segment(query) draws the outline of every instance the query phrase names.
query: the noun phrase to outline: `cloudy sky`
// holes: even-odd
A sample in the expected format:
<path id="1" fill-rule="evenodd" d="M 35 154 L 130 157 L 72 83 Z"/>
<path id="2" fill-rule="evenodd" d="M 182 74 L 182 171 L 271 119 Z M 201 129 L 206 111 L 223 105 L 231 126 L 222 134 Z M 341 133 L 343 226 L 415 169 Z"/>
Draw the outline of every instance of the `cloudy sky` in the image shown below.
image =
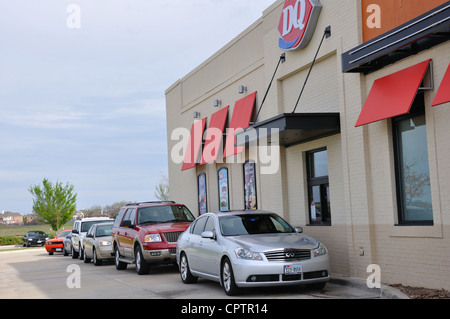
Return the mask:
<path id="1" fill-rule="evenodd" d="M 167 172 L 168 153 L 166 143 L 165 90 L 217 51 L 261 16 L 263 10 L 270 6 L 275 0 L 13 0 L 0 0 L 0 209 L 29 214 L 32 209 L 32 197 L 28 190 L 31 185 L 40 184 L 44 178 L 74 185 L 78 196 L 77 209 L 85 209 L 97 205 L 103 206 L 124 200 L 137 201 L 154 200 L 154 187 Z"/>

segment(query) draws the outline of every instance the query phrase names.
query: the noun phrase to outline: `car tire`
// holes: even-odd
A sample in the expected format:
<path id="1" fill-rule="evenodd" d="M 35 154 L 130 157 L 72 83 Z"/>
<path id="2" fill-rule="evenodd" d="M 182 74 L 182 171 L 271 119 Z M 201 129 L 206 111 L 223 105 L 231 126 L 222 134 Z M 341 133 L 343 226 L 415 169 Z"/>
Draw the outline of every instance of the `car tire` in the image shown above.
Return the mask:
<path id="1" fill-rule="evenodd" d="M 49 251 L 48 253 L 49 255 L 53 255 L 53 252 Z"/>
<path id="2" fill-rule="evenodd" d="M 74 259 L 78 258 L 78 254 L 75 250 L 73 246 L 71 248 L 71 253 L 72 259 Z"/>
<path id="3" fill-rule="evenodd" d="M 95 248 L 93 248 L 93 262 L 95 266 L 99 266 L 102 265 L 102 260 L 98 258 L 98 256 L 96 252 Z"/>
<path id="4" fill-rule="evenodd" d="M 126 270 L 127 267 L 127 263 L 123 262 L 119 260 L 120 256 L 120 254 L 117 246 L 115 246 L 115 266 L 117 270 Z"/>
<path id="5" fill-rule="evenodd" d="M 85 251 L 83 248 L 83 257 L 84 257 L 83 259 L 84 263 L 89 263 L 91 262 L 91 258 L 89 258 L 85 255 Z"/>
<path id="6" fill-rule="evenodd" d="M 80 244 L 79 251 L 79 258 L 80 260 L 84 260 L 84 250 L 81 246 Z"/>
<path id="7" fill-rule="evenodd" d="M 226 294 L 230 296 L 233 296 L 239 293 L 239 288 L 235 283 L 234 275 L 232 267 L 230 260 L 227 257 L 222 263 L 221 278 L 223 287 Z"/>
<path id="8" fill-rule="evenodd" d="M 66 249 L 65 248 L 64 246 L 63 251 L 63 256 L 68 256 L 68 253 Z"/>
<path id="9" fill-rule="evenodd" d="M 188 262 L 187 255 L 184 253 L 181 254 L 180 263 L 180 273 L 181 279 L 184 284 L 189 284 L 197 282 L 198 278 L 198 277 L 193 276 L 190 270 L 189 264 Z"/>
<path id="10" fill-rule="evenodd" d="M 143 275 L 148 274 L 150 269 L 149 265 L 145 260 L 142 253 L 141 249 L 139 245 L 138 244 L 135 248 L 135 258 L 136 270 L 139 275 Z"/>

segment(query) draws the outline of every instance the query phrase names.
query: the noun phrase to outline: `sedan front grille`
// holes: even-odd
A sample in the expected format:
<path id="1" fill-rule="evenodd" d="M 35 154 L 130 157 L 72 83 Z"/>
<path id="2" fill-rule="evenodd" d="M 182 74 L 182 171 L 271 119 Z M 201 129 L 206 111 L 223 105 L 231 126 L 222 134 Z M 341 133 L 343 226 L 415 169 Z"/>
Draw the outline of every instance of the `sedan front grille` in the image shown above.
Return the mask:
<path id="1" fill-rule="evenodd" d="M 175 232 L 169 232 L 163 233 L 164 236 L 167 242 L 172 243 L 176 243 L 179 237 L 183 232 L 179 231 Z"/>
<path id="2" fill-rule="evenodd" d="M 281 249 L 279 250 L 268 251 L 264 252 L 264 253 L 268 261 L 278 261 L 282 262 L 287 261 L 295 261 L 306 260 L 311 258 L 311 250 L 305 249 Z"/>

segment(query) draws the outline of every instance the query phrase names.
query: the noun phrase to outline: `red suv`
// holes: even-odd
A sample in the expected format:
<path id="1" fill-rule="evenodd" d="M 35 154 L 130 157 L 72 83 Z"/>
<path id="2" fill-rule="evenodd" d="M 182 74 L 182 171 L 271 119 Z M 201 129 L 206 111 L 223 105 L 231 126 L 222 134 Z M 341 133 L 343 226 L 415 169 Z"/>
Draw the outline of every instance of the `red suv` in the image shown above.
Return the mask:
<path id="1" fill-rule="evenodd" d="M 115 255 L 115 265 L 118 270 L 122 270 L 126 269 L 128 264 L 135 263 L 137 273 L 140 275 L 148 273 L 150 264 L 176 263 L 176 249 L 178 237 L 186 230 L 195 218 L 186 206 L 170 201 L 159 201 L 157 202 L 142 202 L 128 205 L 121 208 L 115 220 L 112 231 L 112 236 Z"/>

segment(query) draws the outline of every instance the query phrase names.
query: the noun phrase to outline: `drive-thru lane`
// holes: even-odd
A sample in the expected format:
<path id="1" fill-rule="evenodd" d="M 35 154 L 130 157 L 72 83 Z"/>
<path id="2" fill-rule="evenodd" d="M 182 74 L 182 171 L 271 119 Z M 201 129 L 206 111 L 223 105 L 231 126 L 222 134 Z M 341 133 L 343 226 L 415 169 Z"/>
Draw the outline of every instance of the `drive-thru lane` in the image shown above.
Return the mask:
<path id="1" fill-rule="evenodd" d="M 118 271 L 112 262 L 99 266 L 95 266 L 91 263 L 87 264 L 82 261 L 60 254 L 48 255 L 44 248 L 28 248 L 11 251 L 0 251 L 0 298 L 28 299 L 43 298 L 71 299 L 76 298 L 92 299 L 96 298 L 133 299 L 230 299 L 284 299 L 288 298 L 303 299 L 358 299 L 389 298 L 380 294 L 379 290 L 362 289 L 358 286 L 350 285 L 343 285 L 335 281 L 329 282 L 324 290 L 320 291 L 310 290 L 302 286 L 270 288 L 245 289 L 240 296 L 227 297 L 218 283 L 200 279 L 196 284 L 186 285 L 181 282 L 177 267 L 173 265 L 153 267 L 148 275 L 141 276 L 137 275 L 133 265 L 129 265 L 127 270 Z"/>

